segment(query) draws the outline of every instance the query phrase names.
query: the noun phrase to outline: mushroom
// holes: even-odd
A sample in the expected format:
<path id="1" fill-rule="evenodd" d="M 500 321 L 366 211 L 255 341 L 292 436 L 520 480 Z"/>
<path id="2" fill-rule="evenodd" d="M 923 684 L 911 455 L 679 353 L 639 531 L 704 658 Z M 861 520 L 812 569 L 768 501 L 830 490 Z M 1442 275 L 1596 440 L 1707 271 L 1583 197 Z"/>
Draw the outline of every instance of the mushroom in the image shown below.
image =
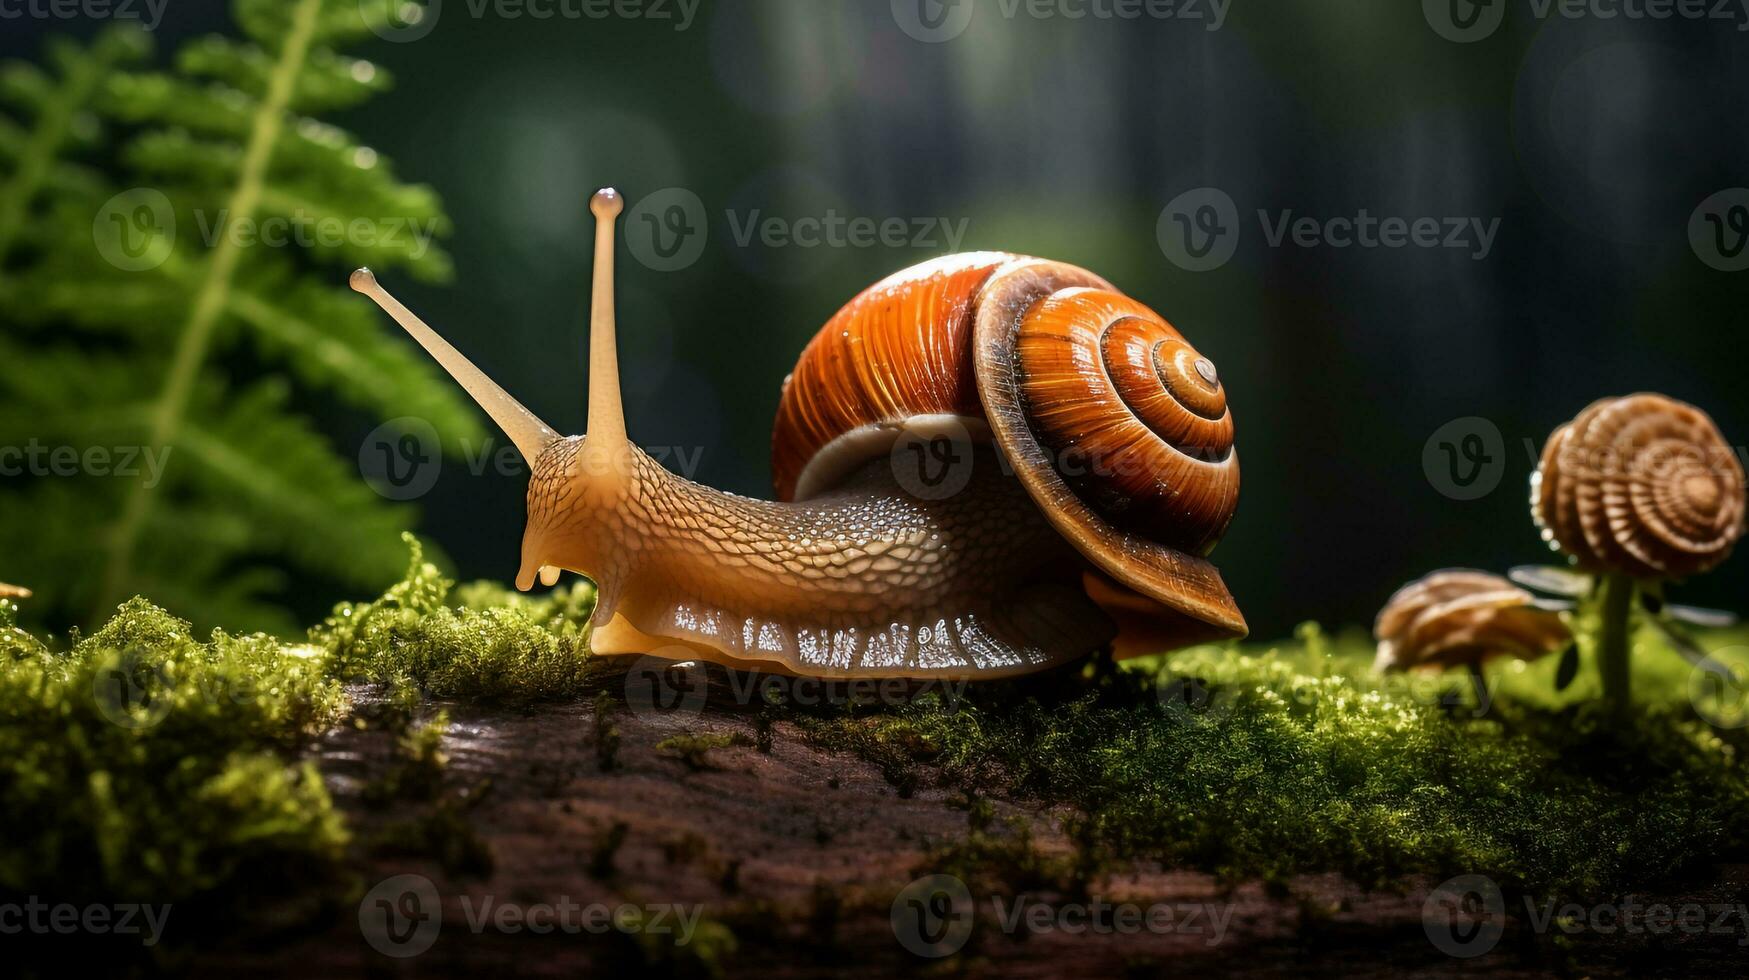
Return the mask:
<path id="1" fill-rule="evenodd" d="M 1532 514 L 1546 542 L 1592 578 L 1589 590 L 1573 585 L 1560 591 L 1590 594 L 1599 605 L 1597 655 L 1605 696 L 1622 715 L 1630 704 L 1629 629 L 1636 594 L 1677 648 L 1694 660 L 1697 650 L 1674 625 L 1675 609 L 1662 603 L 1662 583 L 1704 573 L 1726 559 L 1745 527 L 1745 474 L 1738 457 L 1706 412 L 1661 394 L 1643 393 L 1597 401 L 1550 435 L 1531 483 Z M 1557 578 L 1533 573 L 1518 580 Z"/>

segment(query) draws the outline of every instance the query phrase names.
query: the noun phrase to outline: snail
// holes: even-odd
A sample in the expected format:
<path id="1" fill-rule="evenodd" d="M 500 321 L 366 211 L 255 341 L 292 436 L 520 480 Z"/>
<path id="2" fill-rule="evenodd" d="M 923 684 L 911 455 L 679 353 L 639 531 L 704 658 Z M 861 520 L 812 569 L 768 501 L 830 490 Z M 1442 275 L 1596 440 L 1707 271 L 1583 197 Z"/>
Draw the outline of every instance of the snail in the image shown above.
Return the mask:
<path id="1" fill-rule="evenodd" d="M 1745 473 L 1740 459 L 1709 416 L 1696 407 L 1654 392 L 1597 400 L 1549 437 L 1530 486 L 1533 517 L 1549 547 L 1568 555 L 1578 575 L 1550 569 L 1522 569 L 1513 576 L 1524 583 L 1573 596 L 1594 595 L 1599 605 L 1597 655 L 1606 697 L 1623 713 L 1629 702 L 1629 633 L 1635 596 L 1678 651 L 1709 670 L 1719 670 L 1677 626 L 1676 619 L 1712 625 L 1730 621 L 1729 615 L 1665 605 L 1662 583 L 1707 572 L 1727 558 L 1745 527 Z"/>
<path id="2" fill-rule="evenodd" d="M 0 599 L 28 599 L 34 593 L 29 589 L 0 582 Z"/>
<path id="3" fill-rule="evenodd" d="M 1464 568 L 1435 571 L 1402 587 L 1389 598 L 1375 621 L 1374 634 L 1378 644 L 1375 670 L 1402 670 L 1421 667 L 1442 668 L 1458 666 L 1473 667 L 1499 655 L 1531 660 L 1560 650 L 1571 644 L 1572 636 L 1559 613 L 1539 607 L 1534 596 L 1502 576 Z"/>
<path id="4" fill-rule="evenodd" d="M 1208 556 L 1236 507 L 1239 475 L 1226 392 L 1214 368 L 1165 320 L 1091 272 L 1063 263 L 1000 253 L 951 254 L 896 273 L 853 298 L 812 338 L 782 390 L 773 436 L 774 503 L 721 492 L 671 474 L 628 440 L 620 397 L 613 302 L 614 224 L 624 202 L 606 188 L 590 201 L 595 219 L 586 435 L 562 437 L 506 393 L 360 269 L 350 282 L 401 324 L 505 431 L 531 466 L 518 588 L 556 584 L 561 568 L 586 574 L 598 584 L 592 647 L 598 653 L 712 660 L 729 666 L 825 677 L 988 678 L 1038 671 L 1113 646 L 1120 655 L 1245 635 L 1245 620 Z M 907 470 L 919 460 L 949 467 L 948 492 L 934 493 Z"/>

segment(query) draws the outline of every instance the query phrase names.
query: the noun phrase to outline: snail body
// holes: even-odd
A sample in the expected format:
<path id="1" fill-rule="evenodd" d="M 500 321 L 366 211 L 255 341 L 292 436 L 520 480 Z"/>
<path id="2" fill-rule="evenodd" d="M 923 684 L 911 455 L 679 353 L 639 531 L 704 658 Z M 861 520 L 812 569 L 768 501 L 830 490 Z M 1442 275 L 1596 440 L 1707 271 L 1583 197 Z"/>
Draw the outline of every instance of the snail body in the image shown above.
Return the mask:
<path id="1" fill-rule="evenodd" d="M 1165 321 L 1087 270 L 998 252 L 948 256 L 898 273 L 860 293 L 820 330 L 785 383 L 773 434 L 774 502 L 720 492 L 669 473 L 627 439 L 620 405 L 612 307 L 613 222 L 622 202 L 605 190 L 591 204 L 597 218 L 587 435 L 560 438 L 360 271 L 352 282 L 398 320 L 504 428 L 532 466 L 518 588 L 556 581 L 561 567 L 589 575 L 599 588 L 591 648 L 830 677 L 996 677 L 1044 669 L 1116 643 L 1122 653 L 1245 635 L 1244 619 L 1206 555 L 1228 525 L 1239 489 L 1231 419 L 1216 371 Z M 906 476 L 910 448 L 946 466 L 952 479 L 940 494 Z"/>

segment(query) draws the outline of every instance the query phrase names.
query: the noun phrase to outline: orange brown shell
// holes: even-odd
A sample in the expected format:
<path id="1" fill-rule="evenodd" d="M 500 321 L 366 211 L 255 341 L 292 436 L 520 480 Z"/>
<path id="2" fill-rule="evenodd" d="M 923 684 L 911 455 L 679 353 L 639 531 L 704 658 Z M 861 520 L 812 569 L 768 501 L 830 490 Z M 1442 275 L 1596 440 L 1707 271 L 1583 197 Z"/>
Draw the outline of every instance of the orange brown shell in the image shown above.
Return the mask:
<path id="1" fill-rule="evenodd" d="M 1745 477 L 1742 463 L 1708 415 L 1691 405 L 1654 393 L 1598 400 L 1549 437 L 1532 483 L 1532 507 L 1536 521 L 1549 545 L 1572 556 L 1581 569 L 1647 579 L 1685 578 L 1711 569 L 1727 557 L 1745 528 Z"/>
<path id="2" fill-rule="evenodd" d="M 1390 597 L 1376 619 L 1374 633 L 1378 646 L 1375 669 L 1396 670 L 1474 665 L 1499 655 L 1533 659 L 1564 648 L 1572 642 L 1572 634 L 1558 613 L 1535 607 L 1533 596 L 1504 578 L 1486 572 L 1458 569 L 1437 571 L 1404 586 Z"/>
<path id="3" fill-rule="evenodd" d="M 1204 559 L 1227 528 L 1236 507 L 1240 479 L 1231 416 L 1217 371 L 1164 319 L 1086 269 L 1041 259 L 989 252 L 948 256 L 906 269 L 866 289 L 834 315 L 806 347 L 783 391 L 773 432 L 773 478 L 779 500 L 804 499 L 831 488 L 852 466 L 888 452 L 901 433 L 928 419 L 956 418 L 971 437 L 992 439 L 1047 519 L 1110 581 L 1089 590 L 1107 592 L 1117 606 L 1126 590 L 1154 600 L 1201 638 L 1244 635 L 1244 621 L 1215 568 Z"/>

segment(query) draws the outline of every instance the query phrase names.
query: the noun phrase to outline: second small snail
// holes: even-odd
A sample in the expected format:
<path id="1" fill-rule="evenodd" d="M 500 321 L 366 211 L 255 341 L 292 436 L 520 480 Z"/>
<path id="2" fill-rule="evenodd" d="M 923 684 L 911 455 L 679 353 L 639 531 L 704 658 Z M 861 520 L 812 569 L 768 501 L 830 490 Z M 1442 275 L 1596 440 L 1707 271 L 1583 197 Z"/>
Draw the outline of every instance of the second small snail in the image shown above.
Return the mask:
<path id="1" fill-rule="evenodd" d="M 399 322 L 503 428 L 532 467 L 518 587 L 556 583 L 560 568 L 588 574 L 599 586 L 592 646 L 599 653 L 638 653 L 818 676 L 984 678 L 1035 672 L 1115 645 L 1120 655 L 1246 635 L 1245 620 L 1208 556 L 1236 508 L 1239 479 L 1232 418 L 1216 368 L 1164 319 L 1090 271 L 1059 262 L 991 252 L 950 255 L 906 269 L 868 288 L 845 305 L 808 344 L 783 388 L 773 434 L 774 503 L 723 493 L 671 474 L 628 440 L 621 408 L 613 305 L 614 223 L 624 203 L 606 188 L 590 202 L 596 221 L 586 434 L 561 438 L 359 269 L 351 282 Z M 915 493 L 901 477 L 906 445 L 946 448 L 961 487 L 949 494 Z"/>

